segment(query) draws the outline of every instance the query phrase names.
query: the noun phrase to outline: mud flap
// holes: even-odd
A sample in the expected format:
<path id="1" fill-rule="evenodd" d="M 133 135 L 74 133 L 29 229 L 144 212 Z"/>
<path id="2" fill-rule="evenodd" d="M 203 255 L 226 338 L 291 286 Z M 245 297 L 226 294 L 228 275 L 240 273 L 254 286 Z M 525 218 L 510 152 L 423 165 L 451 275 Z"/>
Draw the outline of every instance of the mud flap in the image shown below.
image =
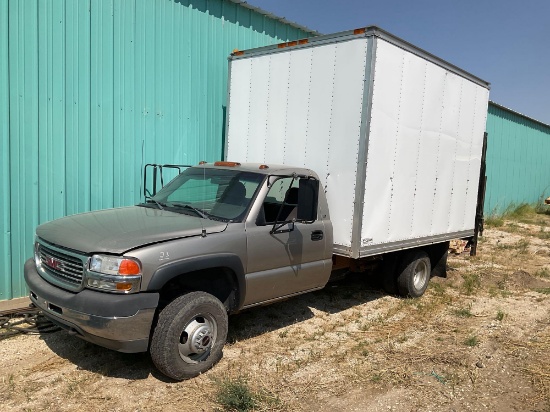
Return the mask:
<path id="1" fill-rule="evenodd" d="M 432 277 L 436 276 L 446 278 L 447 276 L 447 261 L 449 245 L 449 242 L 442 243 L 431 246 L 428 252 L 430 257 L 431 265 L 432 269 L 431 274 Z"/>

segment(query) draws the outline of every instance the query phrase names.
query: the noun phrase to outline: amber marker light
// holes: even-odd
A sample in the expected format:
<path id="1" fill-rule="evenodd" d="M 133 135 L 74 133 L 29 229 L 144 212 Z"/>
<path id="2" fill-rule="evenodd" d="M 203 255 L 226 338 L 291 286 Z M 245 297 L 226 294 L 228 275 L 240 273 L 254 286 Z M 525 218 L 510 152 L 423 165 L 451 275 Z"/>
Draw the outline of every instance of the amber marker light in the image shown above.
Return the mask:
<path id="1" fill-rule="evenodd" d="M 261 170 L 267 169 L 270 167 L 267 165 L 263 164 L 259 166 L 260 171 Z"/>
<path id="2" fill-rule="evenodd" d="M 300 39 L 299 41 L 298 39 L 298 44 L 301 45 L 306 44 L 308 43 L 308 39 Z"/>
<path id="3" fill-rule="evenodd" d="M 237 162 L 222 161 L 218 161 L 213 164 L 216 166 L 220 166 L 231 167 L 240 166 L 241 164 Z"/>
<path id="4" fill-rule="evenodd" d="M 137 275 L 141 273 L 140 267 L 139 267 L 138 263 L 132 260 L 126 259 L 125 259 L 121 261 L 118 272 L 121 275 Z"/>
<path id="5" fill-rule="evenodd" d="M 125 283 L 116 283 L 116 290 L 121 291 L 129 291 L 132 289 L 132 285 L 131 283 L 127 283 L 123 282 Z"/>
<path id="6" fill-rule="evenodd" d="M 354 35 L 362 34 L 366 32 L 366 28 L 359 28 L 355 29 L 353 33 L 354 33 Z"/>

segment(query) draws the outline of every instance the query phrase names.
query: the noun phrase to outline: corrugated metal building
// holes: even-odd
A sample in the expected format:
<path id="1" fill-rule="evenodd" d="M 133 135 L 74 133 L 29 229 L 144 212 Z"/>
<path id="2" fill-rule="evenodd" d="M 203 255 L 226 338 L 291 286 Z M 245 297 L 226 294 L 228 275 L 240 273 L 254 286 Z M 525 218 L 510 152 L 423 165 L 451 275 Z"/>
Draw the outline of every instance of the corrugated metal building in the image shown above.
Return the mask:
<path id="1" fill-rule="evenodd" d="M 22 271 L 23 262 L 31 256 L 35 227 L 40 223 L 66 215 L 103 208 L 135 204 L 140 200 L 141 172 L 145 163 L 196 163 L 201 160 L 214 161 L 222 158 L 224 119 L 227 84 L 227 57 L 234 48 L 245 49 L 310 36 L 316 33 L 236 0 L 9 0 L 0 3 L 0 301 L 26 295 Z"/>
<path id="2" fill-rule="evenodd" d="M 487 186 L 484 209 L 486 215 L 503 213 L 507 207 L 520 204 L 540 202 L 544 198 L 550 196 L 550 126 L 490 101 L 488 109 L 487 128 L 488 135 L 487 158 Z"/>
<path id="3" fill-rule="evenodd" d="M 245 49 L 318 34 L 237 0 L 11 0 L 0 2 L 0 301 L 26 295 L 22 272 L 23 263 L 32 253 L 34 230 L 38 224 L 66 215 L 97 209 L 134 204 L 140 200 L 142 169 L 145 163 L 196 163 L 200 160 L 216 160 L 222 157 L 227 74 L 227 57 L 234 48 Z M 486 214 L 499 213 L 511 204 L 534 202 L 550 194 L 550 126 L 490 102 L 487 123 L 488 134 Z"/>

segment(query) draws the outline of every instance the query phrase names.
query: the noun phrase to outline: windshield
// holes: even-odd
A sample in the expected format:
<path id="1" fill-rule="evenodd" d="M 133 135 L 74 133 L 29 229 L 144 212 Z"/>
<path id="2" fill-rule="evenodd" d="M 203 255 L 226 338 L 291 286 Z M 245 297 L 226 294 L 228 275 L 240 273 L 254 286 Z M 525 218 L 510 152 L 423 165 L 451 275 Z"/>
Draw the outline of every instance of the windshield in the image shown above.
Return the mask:
<path id="1" fill-rule="evenodd" d="M 258 188 L 265 176 L 261 174 L 223 169 L 197 168 L 189 168 L 176 177 L 155 195 L 151 199 L 152 203 L 145 204 L 146 206 L 164 208 L 173 211 L 226 221 L 242 221 Z"/>

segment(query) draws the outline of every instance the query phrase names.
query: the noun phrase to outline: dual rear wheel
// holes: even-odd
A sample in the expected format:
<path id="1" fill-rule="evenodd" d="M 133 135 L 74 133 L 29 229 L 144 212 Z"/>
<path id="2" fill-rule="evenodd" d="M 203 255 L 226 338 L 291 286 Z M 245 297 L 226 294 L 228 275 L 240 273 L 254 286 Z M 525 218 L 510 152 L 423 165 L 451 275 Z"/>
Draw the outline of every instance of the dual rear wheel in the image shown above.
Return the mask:
<path id="1" fill-rule="evenodd" d="M 426 252 L 421 250 L 411 250 L 397 258 L 387 261 L 383 267 L 383 277 L 384 287 L 387 292 L 391 294 L 397 294 L 403 297 L 416 298 L 422 296 L 427 288 L 431 275 L 431 263 L 430 258 Z"/>

